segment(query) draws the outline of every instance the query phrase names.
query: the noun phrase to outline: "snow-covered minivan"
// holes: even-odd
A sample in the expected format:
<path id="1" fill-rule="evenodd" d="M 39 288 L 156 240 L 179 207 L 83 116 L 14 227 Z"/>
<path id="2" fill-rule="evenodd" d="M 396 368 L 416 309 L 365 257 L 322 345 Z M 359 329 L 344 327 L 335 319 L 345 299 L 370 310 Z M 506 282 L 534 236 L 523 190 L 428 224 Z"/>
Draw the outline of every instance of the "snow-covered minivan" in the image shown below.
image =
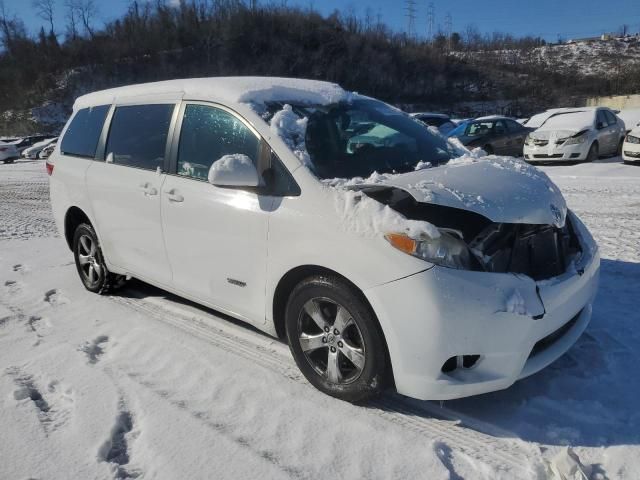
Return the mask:
<path id="1" fill-rule="evenodd" d="M 59 229 L 73 253 L 80 278 L 89 291 L 106 294 L 132 276 L 242 320 L 287 341 L 297 365 L 308 380 L 321 391 L 348 401 L 361 401 L 392 385 L 402 394 L 421 399 L 449 399 L 502 389 L 550 364 L 572 346 L 589 322 L 600 269 L 598 250 L 586 227 L 567 207 L 559 190 L 543 173 L 519 160 L 472 153 L 432 132 L 405 113 L 382 102 L 346 91 L 334 84 L 307 80 L 241 77 L 176 80 L 107 90 L 79 97 L 49 163 L 53 211 Z"/>

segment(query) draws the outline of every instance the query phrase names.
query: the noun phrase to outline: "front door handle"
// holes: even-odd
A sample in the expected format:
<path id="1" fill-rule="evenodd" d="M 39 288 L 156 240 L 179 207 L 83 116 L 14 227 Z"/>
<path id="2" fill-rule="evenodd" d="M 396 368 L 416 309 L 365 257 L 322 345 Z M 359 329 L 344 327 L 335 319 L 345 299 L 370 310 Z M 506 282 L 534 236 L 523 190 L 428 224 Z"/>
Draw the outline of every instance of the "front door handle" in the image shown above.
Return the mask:
<path id="1" fill-rule="evenodd" d="M 170 202 L 174 202 L 178 203 L 184 201 L 184 197 L 181 194 L 177 193 L 175 189 L 171 190 L 167 192 L 167 197 Z"/>
<path id="2" fill-rule="evenodd" d="M 155 188 L 148 182 L 144 183 L 141 183 L 139 187 L 142 192 L 143 192 L 145 196 L 152 196 L 157 195 L 158 192 L 156 188 Z"/>

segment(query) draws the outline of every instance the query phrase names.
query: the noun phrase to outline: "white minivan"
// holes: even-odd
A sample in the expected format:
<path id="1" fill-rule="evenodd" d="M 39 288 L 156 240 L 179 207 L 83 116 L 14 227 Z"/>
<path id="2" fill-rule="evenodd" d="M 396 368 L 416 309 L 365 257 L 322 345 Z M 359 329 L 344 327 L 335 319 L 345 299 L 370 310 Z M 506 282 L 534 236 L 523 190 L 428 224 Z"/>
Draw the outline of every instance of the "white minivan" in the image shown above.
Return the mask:
<path id="1" fill-rule="evenodd" d="M 297 365 L 308 380 L 321 391 L 348 401 L 361 401 L 392 385 L 401 394 L 421 399 L 450 399 L 502 389 L 550 364 L 569 349 L 588 325 L 599 274 L 599 252 L 585 225 L 567 208 L 561 193 L 545 174 L 519 160 L 471 153 L 433 133 L 409 115 L 382 102 L 343 90 L 332 83 L 295 79 L 242 77 L 177 80 L 100 91 L 80 97 L 49 161 L 52 206 L 57 225 L 73 253 L 80 278 L 89 291 L 104 294 L 121 285 L 128 276 L 139 279 L 242 320 L 287 341 Z"/>

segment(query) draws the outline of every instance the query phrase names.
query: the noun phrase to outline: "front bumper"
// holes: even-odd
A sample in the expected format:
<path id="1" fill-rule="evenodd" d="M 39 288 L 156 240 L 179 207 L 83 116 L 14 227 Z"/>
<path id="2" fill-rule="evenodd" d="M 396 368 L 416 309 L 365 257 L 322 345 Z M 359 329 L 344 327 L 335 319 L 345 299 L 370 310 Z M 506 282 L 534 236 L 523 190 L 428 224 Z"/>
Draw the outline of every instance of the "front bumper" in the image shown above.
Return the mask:
<path id="1" fill-rule="evenodd" d="M 577 220 L 577 230 L 583 240 L 583 253 L 573 269 L 554 279 L 538 282 L 522 275 L 464 271 L 435 267 L 412 276 L 366 290 L 366 294 L 378 316 L 387 341 L 397 390 L 401 394 L 424 400 L 442 400 L 458 398 L 507 388 L 517 380 L 537 372 L 557 359 L 569 349 L 585 329 L 591 317 L 591 306 L 597 290 L 600 263 L 597 249 L 585 227 Z M 471 368 L 458 368 L 448 373 L 441 371 L 448 358 L 463 355 L 480 355 L 479 361 Z M 512 298 L 518 298 L 517 309 L 513 305 Z"/>
<path id="2" fill-rule="evenodd" d="M 588 142 L 582 144 L 566 145 L 561 145 L 549 144 L 544 146 L 524 145 L 524 157 L 527 162 L 545 162 L 568 161 L 582 161 L 587 159 L 590 146 Z"/>
<path id="3" fill-rule="evenodd" d="M 629 143 L 625 141 L 623 145 L 622 152 L 623 160 L 626 162 L 636 162 L 640 163 L 640 144 L 635 144 Z"/>

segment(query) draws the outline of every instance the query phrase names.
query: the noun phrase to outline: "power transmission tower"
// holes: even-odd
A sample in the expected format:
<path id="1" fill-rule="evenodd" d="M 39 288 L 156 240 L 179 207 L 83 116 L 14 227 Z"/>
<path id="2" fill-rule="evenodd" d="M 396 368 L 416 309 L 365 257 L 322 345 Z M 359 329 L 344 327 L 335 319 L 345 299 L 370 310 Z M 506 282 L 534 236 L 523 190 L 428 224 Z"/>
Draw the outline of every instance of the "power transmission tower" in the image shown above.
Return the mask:
<path id="1" fill-rule="evenodd" d="M 405 9 L 406 13 L 405 15 L 407 19 L 407 35 L 410 37 L 414 37 L 416 32 L 415 31 L 416 9 L 416 0 L 405 0 Z"/>
<path id="2" fill-rule="evenodd" d="M 446 17 L 445 18 L 445 33 L 447 40 L 447 46 L 448 50 L 451 50 L 452 38 L 452 18 L 451 13 L 447 13 Z"/>
<path id="3" fill-rule="evenodd" d="M 427 18 L 427 40 L 430 41 L 433 39 L 434 30 L 435 22 L 435 6 L 433 2 L 428 3 Z"/>

